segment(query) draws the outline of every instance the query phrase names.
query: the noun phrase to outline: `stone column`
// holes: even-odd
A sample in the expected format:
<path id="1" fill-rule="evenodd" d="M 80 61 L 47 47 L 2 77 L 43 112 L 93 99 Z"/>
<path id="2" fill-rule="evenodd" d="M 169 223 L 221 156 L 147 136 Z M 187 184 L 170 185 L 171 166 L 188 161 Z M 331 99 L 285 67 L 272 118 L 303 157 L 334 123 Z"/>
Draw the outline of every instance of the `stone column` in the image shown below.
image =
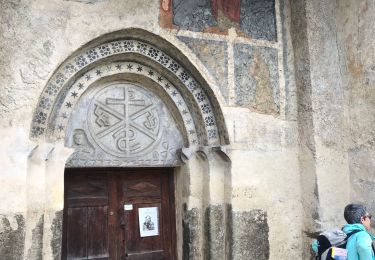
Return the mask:
<path id="1" fill-rule="evenodd" d="M 62 234 L 63 228 L 62 224 L 63 220 L 64 196 L 64 177 L 65 165 L 67 160 L 73 151 L 72 149 L 66 148 L 62 142 L 55 144 L 53 149 L 49 155 L 46 162 L 45 191 L 44 225 L 43 232 L 43 259 L 52 259 L 57 260 L 61 259 L 62 241 Z"/>
<path id="2" fill-rule="evenodd" d="M 26 192 L 26 202 L 27 208 L 26 212 L 25 233 L 25 248 L 24 255 L 25 259 L 42 259 L 43 243 L 44 208 L 45 204 L 45 179 L 46 161 L 50 152 L 54 149 L 52 144 L 39 142 L 29 156 L 28 160 Z"/>
<path id="3" fill-rule="evenodd" d="M 182 259 L 203 259 L 205 243 L 204 238 L 204 231 L 203 227 L 204 223 L 203 214 L 208 202 L 207 200 L 209 191 L 207 183 L 208 175 L 208 164 L 206 156 L 202 153 L 194 153 L 196 152 L 190 154 L 186 163 L 185 172 L 181 172 L 181 173 L 189 176 L 184 180 L 187 182 L 183 184 L 187 186 L 187 194 L 186 202 L 183 206 L 183 215 L 182 219 L 183 231 L 183 246 Z"/>
<path id="4" fill-rule="evenodd" d="M 62 214 L 64 199 L 64 176 L 65 162 L 71 153 L 70 149 L 64 147 L 63 143 L 53 144 L 40 142 L 31 153 L 28 160 L 27 177 L 27 196 L 26 200 L 27 204 L 25 240 L 25 251 L 24 253 L 25 259 L 60 259 L 61 247 L 62 221 L 63 214 Z"/>
<path id="5" fill-rule="evenodd" d="M 208 186 L 209 190 L 209 204 L 205 210 L 205 237 L 207 238 L 207 242 L 205 250 L 205 259 L 229 259 L 230 254 L 231 228 L 230 224 L 231 196 L 231 186 L 230 159 L 221 149 L 216 149 L 207 151 L 207 155 L 209 166 L 209 170 L 208 174 L 209 180 Z"/>

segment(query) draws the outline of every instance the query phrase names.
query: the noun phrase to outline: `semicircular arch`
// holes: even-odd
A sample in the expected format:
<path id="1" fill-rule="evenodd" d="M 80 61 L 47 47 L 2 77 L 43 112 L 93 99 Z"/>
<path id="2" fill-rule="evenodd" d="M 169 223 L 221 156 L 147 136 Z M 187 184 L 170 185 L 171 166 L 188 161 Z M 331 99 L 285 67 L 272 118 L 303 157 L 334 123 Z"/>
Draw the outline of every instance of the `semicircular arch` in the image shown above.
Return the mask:
<path id="1" fill-rule="evenodd" d="M 59 66 L 46 85 L 39 99 L 38 104 L 35 110 L 31 128 L 31 137 L 36 139 L 41 138 L 52 140 L 64 138 L 69 119 L 80 96 L 96 82 L 107 77 L 117 77 L 121 74 L 126 81 L 132 78 L 144 78 L 156 84 L 161 92 L 165 95 L 182 121 L 185 138 L 187 147 L 196 145 L 203 146 L 207 145 L 212 146 L 228 144 L 228 137 L 220 106 L 212 91 L 202 76 L 183 54 L 168 42 L 160 37 L 144 30 L 136 29 L 128 29 L 106 35 L 92 41 L 75 52 Z"/>

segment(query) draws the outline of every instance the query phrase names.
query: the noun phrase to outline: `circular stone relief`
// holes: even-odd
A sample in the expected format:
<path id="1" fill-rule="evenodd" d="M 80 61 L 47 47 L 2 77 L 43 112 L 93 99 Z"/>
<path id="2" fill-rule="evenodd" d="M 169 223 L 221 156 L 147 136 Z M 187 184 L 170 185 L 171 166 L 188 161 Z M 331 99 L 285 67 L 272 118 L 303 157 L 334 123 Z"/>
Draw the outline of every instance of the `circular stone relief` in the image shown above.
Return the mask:
<path id="1" fill-rule="evenodd" d="M 161 100 L 152 93 L 136 85 L 129 83 L 116 83 L 108 86 L 98 92 L 94 97 L 89 105 L 87 121 L 89 130 L 96 144 L 106 152 L 115 156 L 123 158 L 138 156 L 152 151 L 159 142 L 162 134 L 160 118 L 163 114 L 163 104 Z"/>

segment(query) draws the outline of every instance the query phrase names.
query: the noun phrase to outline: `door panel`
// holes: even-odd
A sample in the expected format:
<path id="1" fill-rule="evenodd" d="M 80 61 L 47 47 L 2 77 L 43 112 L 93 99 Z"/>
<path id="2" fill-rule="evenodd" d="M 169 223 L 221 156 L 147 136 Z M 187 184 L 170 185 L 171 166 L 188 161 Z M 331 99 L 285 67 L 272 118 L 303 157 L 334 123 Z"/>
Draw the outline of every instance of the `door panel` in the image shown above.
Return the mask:
<path id="1" fill-rule="evenodd" d="M 131 260 L 138 259 L 175 259 L 175 245 L 172 238 L 175 234 L 174 225 L 173 202 L 173 185 L 171 172 L 165 169 L 144 169 L 138 170 L 108 169 L 70 169 L 66 171 L 63 247 L 63 259 L 127 259 Z M 149 211 L 153 214 L 147 215 Z"/>
<path id="2" fill-rule="evenodd" d="M 66 241 L 64 258 L 69 259 L 109 259 L 108 236 L 108 176 L 105 174 L 95 175 L 89 174 L 77 173 L 67 178 L 66 185 L 65 202 L 67 206 L 65 209 L 65 237 Z"/>
<path id="3" fill-rule="evenodd" d="M 83 258 L 87 256 L 86 252 L 87 242 L 87 212 L 86 208 L 69 208 L 68 211 L 67 236 L 67 255 L 68 259 Z"/>
<path id="4" fill-rule="evenodd" d="M 134 209 L 131 211 L 125 211 L 124 215 L 126 224 L 124 232 L 125 242 L 125 251 L 124 249 L 126 259 L 138 259 L 142 255 L 146 259 L 152 256 L 159 255 L 163 257 L 156 259 L 167 259 L 164 253 L 164 245 L 162 240 L 163 234 L 160 216 L 160 203 L 141 203 L 133 202 Z M 138 213 L 140 208 L 148 208 L 151 207 L 156 207 L 158 210 L 158 216 L 159 220 L 158 223 L 154 223 L 155 227 L 157 224 L 158 235 L 153 236 L 141 237 L 140 234 L 140 228 L 143 228 L 143 222 L 139 223 L 139 217 Z"/>
<path id="5" fill-rule="evenodd" d="M 123 220 L 125 224 L 122 235 L 124 244 L 122 248 L 122 256 L 126 259 L 132 260 L 135 259 L 171 259 L 168 243 L 165 243 L 164 238 L 168 236 L 164 230 L 171 225 L 170 219 L 163 219 L 162 216 L 169 215 L 170 205 L 162 205 L 163 197 L 169 198 L 169 190 L 168 175 L 159 174 L 151 170 L 146 174 L 140 176 L 136 173 L 131 173 L 121 176 L 121 186 L 122 194 L 119 193 L 121 204 L 126 205 L 132 205 L 133 210 L 123 210 Z M 141 236 L 141 231 L 145 226 L 146 219 L 140 220 L 139 209 L 156 208 L 157 218 L 150 221 L 154 227 L 153 232 L 158 231 L 157 235 L 147 236 Z"/>
<path id="6" fill-rule="evenodd" d="M 87 223 L 88 221 L 87 244 L 88 256 L 92 256 L 99 257 L 103 258 L 108 257 L 108 209 L 107 205 L 102 207 L 87 207 Z"/>

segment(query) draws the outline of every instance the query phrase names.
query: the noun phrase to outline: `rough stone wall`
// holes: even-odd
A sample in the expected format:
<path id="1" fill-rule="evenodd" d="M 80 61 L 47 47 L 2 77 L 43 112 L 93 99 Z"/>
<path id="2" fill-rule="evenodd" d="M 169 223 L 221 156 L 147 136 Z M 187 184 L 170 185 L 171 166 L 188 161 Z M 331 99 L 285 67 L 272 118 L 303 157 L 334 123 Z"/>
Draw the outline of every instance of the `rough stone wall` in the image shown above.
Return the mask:
<path id="1" fill-rule="evenodd" d="M 340 77 L 338 49 L 336 35 L 337 28 L 335 18 L 336 6 L 335 2 L 329 1 L 325 1 L 315 2 L 311 1 L 306 3 L 307 29 L 307 35 L 309 44 L 310 66 L 312 115 L 316 156 L 315 162 L 320 209 L 319 210 L 320 216 L 323 226 L 335 224 L 339 224 L 341 221 L 338 217 L 338 211 L 342 214 L 342 210 L 349 199 L 349 173 L 347 153 L 345 142 L 347 136 L 345 130 L 347 125 L 346 116 L 346 108 L 344 100 L 344 90 Z M 334 183 L 337 179 L 341 179 L 341 185 L 332 190 L 331 183 Z"/>
<path id="2" fill-rule="evenodd" d="M 23 254 L 24 246 L 23 242 L 25 238 L 24 227 L 25 229 L 25 220 L 23 215 L 18 215 L 12 216 L 8 215 L 6 216 L 2 215 L 1 217 L 0 232 L 1 236 L 0 237 L 0 255 L 5 258 L 14 260 L 19 259 L 23 259 Z"/>
<path id="3" fill-rule="evenodd" d="M 374 106 L 374 95 L 372 78 L 373 56 L 373 21 L 372 3 L 368 1 L 302 1 L 292 1 L 291 9 L 292 17 L 292 33 L 298 95 L 298 115 L 300 139 L 300 148 L 299 159 L 304 193 L 302 199 L 305 211 L 304 236 L 307 251 L 308 241 L 323 229 L 344 224 L 343 209 L 348 202 L 357 202 L 367 204 L 371 213 L 374 206 L 370 197 L 374 190 L 373 160 Z M 308 259 L 308 253 L 303 257 Z"/>
<path id="4" fill-rule="evenodd" d="M 348 151 L 349 173 L 351 185 L 350 200 L 356 202 L 366 203 L 370 212 L 374 212 L 375 208 L 375 203 L 373 199 L 375 195 L 375 144 L 374 140 L 375 132 L 375 54 L 374 29 L 375 8 L 373 1 L 349 1 L 337 1 L 336 8 L 337 33 L 338 47 L 340 62 L 340 71 L 344 92 L 344 99 L 347 116 L 347 145 Z"/>

